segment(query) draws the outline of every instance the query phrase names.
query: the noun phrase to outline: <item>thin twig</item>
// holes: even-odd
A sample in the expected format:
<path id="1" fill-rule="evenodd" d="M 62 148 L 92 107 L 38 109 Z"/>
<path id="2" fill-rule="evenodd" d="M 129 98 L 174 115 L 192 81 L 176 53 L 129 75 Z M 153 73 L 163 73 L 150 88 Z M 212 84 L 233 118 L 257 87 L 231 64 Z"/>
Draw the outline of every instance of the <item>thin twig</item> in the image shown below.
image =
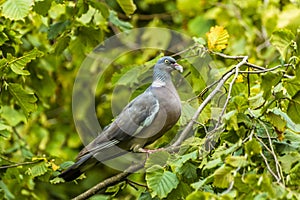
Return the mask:
<path id="1" fill-rule="evenodd" d="M 27 165 L 34 164 L 42 161 L 40 160 L 36 161 L 34 161 L 26 162 L 19 163 L 8 165 L 0 166 L 0 169 L 14 168 L 15 167 Z"/>
<path id="2" fill-rule="evenodd" d="M 267 129 L 267 128 L 264 123 L 259 120 L 260 123 L 264 128 L 267 134 L 270 148 L 271 152 L 272 155 L 275 161 L 275 165 L 277 173 L 279 180 L 276 181 L 279 182 L 280 182 L 281 178 L 284 181 L 281 175 L 282 175 L 282 170 L 279 162 L 276 156 L 276 154 L 273 147 L 271 138 L 268 130 Z"/>
<path id="3" fill-rule="evenodd" d="M 260 70 L 250 71 L 241 71 L 238 73 L 242 73 L 255 74 L 265 73 L 268 72 L 273 71 L 281 67 L 291 66 L 289 65 L 291 64 L 285 64 L 283 65 L 278 65 L 272 68 L 265 68 Z"/>
<path id="4" fill-rule="evenodd" d="M 278 175 L 274 176 L 279 184 L 282 179 L 282 184 L 285 185 L 282 171 L 281 166 L 276 156 L 276 154 L 273 147 L 271 138 L 266 126 L 265 125 L 262 121 L 258 119 L 260 124 L 263 126 L 267 134 L 270 148 L 256 135 L 254 135 L 258 141 L 262 144 L 273 157 L 275 161 L 275 165 L 277 174 Z M 252 113 L 250 109 L 248 109 L 253 117 L 255 117 L 254 113 Z M 268 168 L 269 169 L 268 164 L 269 163 L 266 163 Z M 271 174 L 273 175 L 274 173 L 272 174 L 270 170 L 269 170 Z M 263 154 L 262 151 L 261 154 Z M 265 158 L 264 156 L 263 158 Z"/>
<path id="5" fill-rule="evenodd" d="M 140 169 L 145 165 L 143 164 L 136 164 L 138 165 L 133 165 L 131 166 L 125 171 L 109 178 L 104 180 L 88 190 L 74 198 L 71 200 L 83 200 L 88 198 L 94 195 L 102 189 L 106 188 L 123 180 L 133 172 L 134 172 Z"/>
<path id="6" fill-rule="evenodd" d="M 238 63 L 235 67 L 235 74 L 232 80 L 229 85 L 228 94 L 225 102 L 220 115 L 219 116 L 217 123 L 215 127 L 216 127 L 220 126 L 222 119 L 223 116 L 225 112 L 230 99 L 231 99 L 231 94 L 233 86 L 239 74 L 239 68 L 245 64 L 246 62 L 247 64 L 248 56 L 245 56 L 242 61 Z"/>
<path id="7" fill-rule="evenodd" d="M 280 183 L 280 177 L 277 177 L 277 176 L 273 171 L 270 166 L 267 159 L 261 151 L 260 154 L 262 157 L 268 169 L 268 170 L 272 175 L 273 176 L 274 176 L 278 183 L 279 181 Z"/>

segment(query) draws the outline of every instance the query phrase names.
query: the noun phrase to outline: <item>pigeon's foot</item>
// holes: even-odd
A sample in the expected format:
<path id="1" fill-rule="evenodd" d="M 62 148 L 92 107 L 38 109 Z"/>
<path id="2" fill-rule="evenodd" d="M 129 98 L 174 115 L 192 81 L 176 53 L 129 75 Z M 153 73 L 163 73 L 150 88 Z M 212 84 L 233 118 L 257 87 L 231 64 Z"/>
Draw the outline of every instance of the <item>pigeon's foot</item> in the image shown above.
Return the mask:
<path id="1" fill-rule="evenodd" d="M 166 150 L 164 148 L 152 149 L 148 149 L 140 148 L 136 150 L 138 151 L 137 152 L 150 154 L 161 151 Z"/>

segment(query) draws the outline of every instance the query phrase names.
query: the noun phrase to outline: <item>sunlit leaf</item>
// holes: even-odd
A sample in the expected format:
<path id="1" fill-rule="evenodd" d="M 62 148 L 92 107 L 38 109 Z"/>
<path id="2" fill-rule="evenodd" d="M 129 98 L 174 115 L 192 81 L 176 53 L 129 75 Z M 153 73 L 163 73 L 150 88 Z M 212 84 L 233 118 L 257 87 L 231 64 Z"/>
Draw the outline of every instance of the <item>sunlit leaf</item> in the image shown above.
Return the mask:
<path id="1" fill-rule="evenodd" d="M 133 0 L 117 0 L 118 3 L 122 9 L 125 13 L 127 15 L 129 15 L 133 14 L 136 9 L 136 6 Z"/>
<path id="2" fill-rule="evenodd" d="M 209 192 L 203 191 L 195 191 L 193 192 L 189 195 L 187 196 L 186 200 L 193 200 L 197 199 L 202 200 L 215 200 L 219 199 L 218 196 Z"/>
<path id="3" fill-rule="evenodd" d="M 223 166 L 217 169 L 214 173 L 214 180 L 213 184 L 217 187 L 221 188 L 225 188 L 229 187 L 229 184 L 233 181 L 232 168 L 224 165 Z"/>
<path id="4" fill-rule="evenodd" d="M 282 156 L 278 157 L 278 159 L 281 164 L 283 172 L 287 173 L 287 175 L 290 171 L 290 170 L 294 164 L 300 161 L 300 156 L 299 152 L 291 152 Z"/>
<path id="5" fill-rule="evenodd" d="M 272 112 L 277 115 L 281 116 L 283 120 L 284 119 L 286 121 L 287 127 L 296 132 L 300 133 L 300 125 L 299 123 L 295 123 L 289 116 L 291 115 L 289 115 L 277 108 L 273 108 L 275 109 L 272 109 Z M 299 113 L 295 112 L 297 113 L 290 113 L 295 115 L 292 117 L 297 120 L 299 120 Z M 300 110 L 300 103 L 298 102 L 297 108 L 294 107 L 293 109 L 297 109 L 295 110 L 298 111 Z M 300 99 L 300 95 L 299 94 L 297 98 Z"/>
<path id="6" fill-rule="evenodd" d="M 32 167 L 28 168 L 28 171 L 27 169 L 26 174 L 31 175 L 34 177 L 40 176 L 46 173 L 47 171 L 47 163 L 45 162 L 40 162 L 36 164 Z"/>
<path id="7" fill-rule="evenodd" d="M 8 106 L 4 106 L 0 109 L 1 115 L 1 117 L 6 120 L 9 125 L 14 126 L 15 126 L 21 122 L 26 122 L 26 118 L 23 113 L 20 112 Z"/>
<path id="8" fill-rule="evenodd" d="M 295 37 L 295 35 L 290 31 L 292 30 L 286 29 L 278 29 L 273 32 L 270 40 L 272 45 L 278 50 L 283 60 L 286 60 L 287 56 L 288 50 L 292 42 L 292 41 Z"/>
<path id="9" fill-rule="evenodd" d="M 28 15 L 31 8 L 33 4 L 33 0 L 6 0 L 4 4 L 2 6 L 2 15 L 13 20 L 18 20 L 23 19 Z"/>
<path id="10" fill-rule="evenodd" d="M 226 29 L 223 28 L 225 27 L 219 26 L 213 26 L 215 27 L 211 27 L 210 31 L 207 33 L 206 34 L 206 35 L 208 39 L 208 48 L 213 51 L 220 51 L 226 48 L 228 44 L 229 35 Z"/>
<path id="11" fill-rule="evenodd" d="M 273 126 L 276 127 L 277 130 L 281 132 L 284 132 L 286 127 L 287 122 L 279 115 L 277 115 L 272 112 L 268 112 L 267 115 L 268 119 Z"/>
<path id="12" fill-rule="evenodd" d="M 247 166 L 248 162 L 247 163 L 246 157 L 242 156 L 232 156 L 230 155 L 226 157 L 225 162 L 227 164 L 232 166 L 233 167 L 243 167 Z"/>
<path id="13" fill-rule="evenodd" d="M 28 91 L 24 90 L 20 84 L 12 83 L 11 82 L 8 86 L 8 89 L 10 93 L 18 103 L 20 105 L 26 116 L 26 117 L 32 112 L 36 110 L 36 103 L 37 99 L 33 93 Z"/>
<path id="14" fill-rule="evenodd" d="M 198 151 L 194 151 L 183 155 L 180 155 L 173 160 L 172 161 L 170 164 L 170 165 L 175 167 L 178 168 L 179 168 L 185 163 L 189 160 L 194 160 L 196 159 L 198 155 Z"/>
<path id="15" fill-rule="evenodd" d="M 109 10 L 106 4 L 102 2 L 95 0 L 89 0 L 89 4 L 93 7 L 101 12 L 101 14 L 104 18 L 108 18 L 109 16 Z"/>
<path id="16" fill-rule="evenodd" d="M 290 171 L 290 181 L 289 179 L 290 184 L 295 185 L 297 185 L 298 180 L 299 182 L 300 176 L 300 163 L 299 163 L 293 167 Z"/>
<path id="17" fill-rule="evenodd" d="M 27 64 L 38 57 L 40 57 L 44 55 L 43 52 L 40 51 L 36 49 L 32 49 L 34 50 L 24 53 L 24 55 L 23 56 L 16 58 L 9 55 L 8 59 L 8 63 L 12 71 L 17 74 L 22 75 L 29 75 L 30 73 L 26 70 L 24 70 Z"/>
<path id="18" fill-rule="evenodd" d="M 3 32 L 3 28 L 1 31 L 0 29 L 0 45 L 3 45 L 5 42 L 6 41 L 9 39 L 7 35 Z"/>

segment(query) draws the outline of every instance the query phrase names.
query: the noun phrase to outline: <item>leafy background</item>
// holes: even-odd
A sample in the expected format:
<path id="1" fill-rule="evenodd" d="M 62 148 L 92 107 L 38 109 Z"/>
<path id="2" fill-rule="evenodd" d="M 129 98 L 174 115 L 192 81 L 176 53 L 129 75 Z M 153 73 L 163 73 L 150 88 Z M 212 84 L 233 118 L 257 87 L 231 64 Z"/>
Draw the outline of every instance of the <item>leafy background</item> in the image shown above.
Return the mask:
<path id="1" fill-rule="evenodd" d="M 153 199 L 297 199 L 300 194 L 300 145 L 300 76 L 299 63 L 300 29 L 299 25 L 300 11 L 300 1 L 284 0 L 256 1 L 224 0 L 220 1 L 178 0 L 174 1 L 158 0 L 135 1 L 129 0 L 106 1 L 90 0 L 67 1 L 62 0 L 8 0 L 0 2 L 1 7 L 0 26 L 0 73 L 1 77 L 0 84 L 0 193 L 1 199 L 68 199 L 83 192 L 105 178 L 117 173 L 104 165 L 85 174 L 88 178 L 69 183 L 63 183 L 54 177 L 63 169 L 70 165 L 83 145 L 76 132 L 72 116 L 72 89 L 76 73 L 87 54 L 105 39 L 117 33 L 139 27 L 163 27 L 182 32 L 195 38 L 195 44 L 205 44 L 205 39 L 209 49 L 213 52 L 222 52 L 231 56 L 248 55 L 250 63 L 267 68 L 281 66 L 271 71 L 253 74 L 248 73 L 240 74 L 233 85 L 231 95 L 226 114 L 222 116 L 222 128 L 213 150 L 208 152 L 203 150 L 206 139 L 206 131 L 211 125 L 210 117 L 205 111 L 200 115 L 199 122 L 193 129 L 195 137 L 189 139 L 182 144 L 179 153 L 160 152 L 150 155 L 145 165 L 146 173 L 132 174 L 128 179 L 108 188 L 100 194 L 93 196 L 92 199 Z M 111 95 L 115 83 L 128 71 L 136 67 L 142 75 L 142 64 L 158 56 L 161 52 L 157 50 L 146 50 L 126 55 L 114 63 L 106 72 L 97 89 L 97 115 L 102 126 L 109 124 L 113 117 L 111 109 Z M 181 64 L 185 66 L 184 74 L 191 85 L 195 94 L 199 94 L 206 86 L 193 66 L 185 62 L 183 54 Z M 217 70 L 209 73 L 219 78 L 238 61 L 210 53 Z M 197 106 L 203 100 L 199 97 L 198 102 L 183 101 L 185 118 L 181 120 L 172 132 L 181 131 L 194 113 Z M 171 136 L 169 134 L 153 147 L 161 146 L 169 141 Z M 130 76 L 122 82 L 130 87 L 131 81 Z M 229 82 L 224 85 L 225 93 L 230 86 Z"/>

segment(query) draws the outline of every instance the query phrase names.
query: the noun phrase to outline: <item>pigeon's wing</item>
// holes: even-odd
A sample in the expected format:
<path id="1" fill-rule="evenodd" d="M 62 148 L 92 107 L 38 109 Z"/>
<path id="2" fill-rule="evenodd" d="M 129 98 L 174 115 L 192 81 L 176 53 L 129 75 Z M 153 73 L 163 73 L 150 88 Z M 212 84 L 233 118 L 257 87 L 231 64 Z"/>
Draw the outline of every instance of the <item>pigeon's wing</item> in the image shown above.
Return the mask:
<path id="1" fill-rule="evenodd" d="M 79 153 L 78 158 L 79 159 L 88 153 L 95 154 L 106 149 L 116 145 L 121 142 L 129 140 L 133 137 L 137 135 L 146 127 L 150 126 L 157 115 L 159 111 L 159 102 L 156 98 L 151 92 L 151 90 L 147 90 L 137 97 L 128 104 L 114 121 L 100 134 L 88 145 Z"/>

